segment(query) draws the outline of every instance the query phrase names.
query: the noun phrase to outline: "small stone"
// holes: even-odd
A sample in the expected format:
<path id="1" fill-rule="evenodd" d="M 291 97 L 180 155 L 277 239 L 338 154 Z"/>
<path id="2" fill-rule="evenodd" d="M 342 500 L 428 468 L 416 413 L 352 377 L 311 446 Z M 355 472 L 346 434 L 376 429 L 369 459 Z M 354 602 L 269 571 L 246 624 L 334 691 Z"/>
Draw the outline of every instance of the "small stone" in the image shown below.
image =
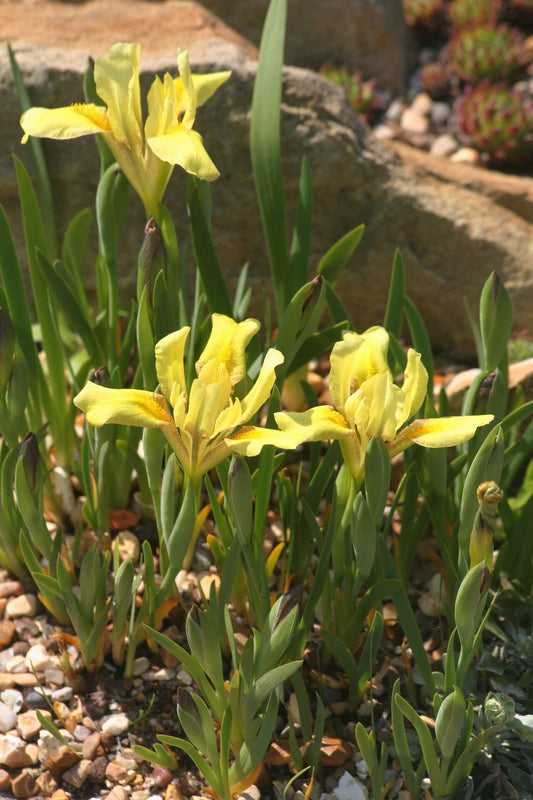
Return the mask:
<path id="1" fill-rule="evenodd" d="M 150 663 L 149 659 L 144 656 L 135 659 L 132 670 L 132 676 L 138 676 L 140 675 L 150 668 Z"/>
<path id="2" fill-rule="evenodd" d="M 346 772 L 340 778 L 334 793 L 337 800 L 367 800 L 368 796 L 368 793 L 365 787 L 355 778 L 350 773 Z"/>
<path id="3" fill-rule="evenodd" d="M 106 736 L 118 736 L 124 733 L 128 730 L 130 722 L 128 717 L 123 713 L 117 713 L 104 719 L 102 723 L 102 734 Z"/>
<path id="4" fill-rule="evenodd" d="M 11 779 L 11 789 L 15 798 L 29 798 L 37 794 L 38 788 L 35 780 L 33 776 L 27 772 L 23 771 Z"/>
<path id="5" fill-rule="evenodd" d="M 0 764 L 4 765 L 9 768 L 20 768 L 32 765 L 32 758 L 25 752 L 26 744 L 20 737 L 9 734 L 0 736 Z"/>
<path id="6" fill-rule="evenodd" d="M 36 738 L 43 726 L 37 716 L 36 710 L 31 709 L 18 716 L 16 725 L 19 735 L 26 741 L 28 741 Z M 47 716 L 51 717 L 49 712 Z"/>
<path id="7" fill-rule="evenodd" d="M 61 687 L 53 691 L 51 695 L 51 699 L 56 702 L 68 703 L 72 698 L 74 694 L 74 689 L 70 686 L 61 686 Z"/>
<path id="8" fill-rule="evenodd" d="M 161 789 L 165 789 L 170 783 L 174 775 L 169 770 L 162 766 L 156 765 L 153 770 L 151 778 L 155 786 Z"/>
<path id="9" fill-rule="evenodd" d="M 187 685 L 192 685 L 193 680 L 189 673 L 182 669 L 180 669 L 177 674 L 177 678 L 182 684 Z"/>
<path id="10" fill-rule="evenodd" d="M 17 722 L 17 715 L 10 706 L 0 701 L 0 732 L 5 733 L 13 729 Z"/>
<path id="11" fill-rule="evenodd" d="M 108 762 L 105 772 L 105 778 L 113 783 L 119 783 L 123 784 L 128 782 L 128 774 L 129 772 L 124 765 L 120 764 L 115 758 L 112 761 Z"/>
<path id="12" fill-rule="evenodd" d="M 410 133 L 421 134 L 427 133 L 429 129 L 429 119 L 412 108 L 407 108 L 403 113 L 401 119 L 401 125 L 402 129 Z"/>
<path id="13" fill-rule="evenodd" d="M 204 596 L 209 598 L 211 589 L 211 585 L 214 584 L 217 594 L 220 584 L 220 576 L 215 573 L 207 573 L 202 576 L 199 580 L 199 585 L 201 589 Z"/>
<path id="14" fill-rule="evenodd" d="M 80 788 L 84 783 L 88 776 L 92 763 L 89 759 L 82 759 L 62 774 L 62 780 L 76 788 Z"/>
<path id="15" fill-rule="evenodd" d="M 57 686 L 62 686 L 64 682 L 65 678 L 64 672 L 60 668 L 51 667 L 44 670 L 44 677 L 47 683 L 56 685 Z"/>
<path id="16" fill-rule="evenodd" d="M 22 687 L 34 687 L 38 685 L 38 680 L 36 676 L 32 673 L 24 672 L 14 673 L 13 678 L 15 685 Z"/>
<path id="17" fill-rule="evenodd" d="M 28 670 L 43 671 L 53 664 L 52 658 L 45 648 L 42 644 L 36 644 L 29 648 L 26 654 L 25 660 L 26 662 L 26 666 Z"/>
<path id="18" fill-rule="evenodd" d="M 5 667 L 6 672 L 13 674 L 20 673 L 25 673 L 26 669 L 25 658 L 21 655 L 14 655 L 6 662 Z"/>
<path id="19" fill-rule="evenodd" d="M 451 112 L 449 104 L 444 102 L 434 102 L 431 109 L 430 116 L 432 122 L 437 128 L 441 129 L 447 122 Z"/>
<path id="20" fill-rule="evenodd" d="M 119 532 L 113 542 L 113 548 L 118 547 L 119 556 L 121 561 L 124 560 L 130 556 L 134 564 L 138 562 L 140 554 L 140 545 L 138 537 L 133 532 L 128 530 L 124 530 Z"/>
<path id="21" fill-rule="evenodd" d="M 90 768 L 88 772 L 87 779 L 91 782 L 98 785 L 103 783 L 105 779 L 108 762 L 107 758 L 104 756 L 99 756 L 92 760 Z"/>
<path id="22" fill-rule="evenodd" d="M 421 92 L 416 96 L 411 105 L 411 109 L 416 112 L 422 116 L 429 116 L 431 112 L 432 108 L 433 102 L 430 96 L 426 92 Z"/>
<path id="23" fill-rule="evenodd" d="M 70 795 L 64 790 L 62 789 L 58 789 L 51 795 L 50 800 L 71 800 Z"/>
<path id="24" fill-rule="evenodd" d="M 36 782 L 38 786 L 41 793 L 47 797 L 49 797 L 57 790 L 58 786 L 57 782 L 49 771 L 43 771 L 38 777 Z"/>
<path id="25" fill-rule="evenodd" d="M 105 800 L 128 800 L 128 791 L 124 787 L 117 784 L 113 788 L 106 796 Z"/>
<path id="26" fill-rule="evenodd" d="M 92 732 L 89 728 L 82 724 L 77 724 L 73 732 L 74 738 L 79 742 L 83 742 L 90 736 Z"/>
<path id="27" fill-rule="evenodd" d="M 8 580 L 0 582 L 0 598 L 15 596 L 23 593 L 23 588 L 22 584 L 18 581 L 12 580 Z"/>
<path id="28" fill-rule="evenodd" d="M 0 699 L 7 705 L 16 713 L 17 713 L 21 710 L 24 700 L 22 693 L 20 691 L 12 689 L 6 689 L 0 693 Z"/>
<path id="29" fill-rule="evenodd" d="M 394 122 L 399 122 L 401 118 L 402 114 L 405 109 L 405 104 L 399 99 L 397 99 L 392 101 L 385 114 L 387 120 Z"/>
<path id="30" fill-rule="evenodd" d="M 462 147 L 450 157 L 450 160 L 457 163 L 464 163 L 473 165 L 477 165 L 481 163 L 481 158 L 479 152 L 473 148 L 469 147 Z"/>
<path id="31" fill-rule="evenodd" d="M 101 742 L 101 737 L 99 733 L 95 731 L 91 733 L 83 742 L 82 749 L 82 754 L 83 758 L 91 760 L 95 758 L 96 754 Z"/>
<path id="32" fill-rule="evenodd" d="M 6 792 L 10 787 L 10 774 L 4 769 L 0 768 L 0 792 Z"/>
<path id="33" fill-rule="evenodd" d="M 43 694 L 39 691 L 34 690 L 30 690 L 25 697 L 25 701 L 29 708 L 36 709 L 48 709 L 48 704 L 46 699 Z"/>
<path id="34" fill-rule="evenodd" d="M 418 605 L 420 609 L 427 617 L 434 618 L 438 617 L 440 613 L 440 600 L 439 595 L 433 592 L 424 592 L 418 599 Z"/>
<path id="35" fill-rule="evenodd" d="M 37 598 L 34 594 L 26 593 L 13 598 L 8 603 L 6 607 L 6 616 L 12 619 L 16 619 L 24 617 L 28 617 L 33 618 L 37 612 Z"/>
<path id="36" fill-rule="evenodd" d="M 430 153 L 435 156 L 440 157 L 449 157 L 458 150 L 459 145 L 454 137 L 450 134 L 442 134 L 433 141 L 430 148 Z"/>
<path id="37" fill-rule="evenodd" d="M 7 647 L 11 642 L 15 633 L 16 628 L 13 622 L 9 620 L 0 620 L 0 649 Z"/>

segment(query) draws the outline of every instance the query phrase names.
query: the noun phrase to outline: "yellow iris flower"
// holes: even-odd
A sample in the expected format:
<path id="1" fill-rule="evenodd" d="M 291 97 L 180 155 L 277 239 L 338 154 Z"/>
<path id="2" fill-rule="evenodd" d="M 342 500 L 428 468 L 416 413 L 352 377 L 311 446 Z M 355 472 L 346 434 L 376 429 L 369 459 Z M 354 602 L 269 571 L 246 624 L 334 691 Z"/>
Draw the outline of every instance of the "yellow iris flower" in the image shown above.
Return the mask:
<path id="1" fill-rule="evenodd" d="M 261 326 L 256 319 L 248 319 L 239 323 L 223 315 L 213 314 L 211 335 L 195 366 L 197 375 L 188 391 L 185 380 L 184 351 L 190 328 L 186 327 L 168 335 L 156 344 L 156 370 L 159 383 L 158 391 L 106 388 L 89 381 L 74 399 L 75 405 L 84 411 L 88 422 L 96 426 L 113 423 L 161 429 L 173 449 L 184 472 L 196 485 L 203 474 L 215 466 L 232 452 L 226 440 L 242 425 L 250 420 L 267 400 L 275 381 L 275 368 L 283 362 L 283 355 L 275 349 L 268 349 L 255 384 L 243 398 L 233 397 L 234 387 L 246 377 L 245 352 L 247 345 Z"/>
<path id="2" fill-rule="evenodd" d="M 32 107 L 21 116 L 21 125 L 24 131 L 23 143 L 31 136 L 59 139 L 71 139 L 90 134 L 101 134 L 127 178 L 142 200 L 148 217 L 158 217 L 158 205 L 162 199 L 174 166 L 178 165 L 188 172 L 210 182 L 220 175 L 204 147 L 200 134 L 193 130 L 197 107 L 203 105 L 230 76 L 229 71 L 203 75 L 192 75 L 187 51 L 178 51 L 177 59 L 180 76 L 174 79 L 167 72 L 162 80 L 156 76 L 147 95 L 148 116 L 143 124 L 139 75 L 140 44 L 118 43 L 112 46 L 108 58 L 97 58 L 94 70 L 96 89 L 105 106 L 77 103 L 67 107 L 52 109 Z"/>
<path id="3" fill-rule="evenodd" d="M 234 451 L 247 455 L 256 455 L 265 444 L 273 444 L 281 448 L 294 448 L 303 442 L 338 439 L 346 464 L 358 484 L 362 484 L 366 449 L 372 437 L 379 437 L 386 443 L 391 457 L 415 443 L 432 448 L 457 445 L 471 438 L 477 428 L 492 421 L 493 415 L 462 416 L 425 419 L 417 419 L 404 427 L 405 423 L 418 412 L 426 396 L 428 376 L 419 353 L 410 348 L 402 386 L 395 385 L 388 364 L 389 335 L 383 327 L 375 326 L 360 334 L 349 332 L 332 348 L 329 387 L 334 407 L 320 406 L 298 413 L 279 412 L 275 416 L 279 431 L 256 428 L 243 429 L 232 438 L 231 446 Z"/>

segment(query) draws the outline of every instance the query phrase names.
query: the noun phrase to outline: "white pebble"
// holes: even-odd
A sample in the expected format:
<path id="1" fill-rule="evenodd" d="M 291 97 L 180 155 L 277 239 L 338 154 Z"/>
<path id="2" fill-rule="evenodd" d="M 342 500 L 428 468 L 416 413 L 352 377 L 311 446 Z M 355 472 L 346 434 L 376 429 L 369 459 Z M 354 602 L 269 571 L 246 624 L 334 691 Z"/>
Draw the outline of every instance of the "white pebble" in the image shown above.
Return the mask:
<path id="1" fill-rule="evenodd" d="M 118 736 L 124 733 L 128 730 L 130 722 L 128 717 L 123 713 L 120 713 L 110 716 L 103 720 L 101 730 L 103 735 L 108 736 Z"/>
<path id="2" fill-rule="evenodd" d="M 17 719 L 17 715 L 12 708 L 3 702 L 0 702 L 0 732 L 4 733 L 15 728 Z"/>

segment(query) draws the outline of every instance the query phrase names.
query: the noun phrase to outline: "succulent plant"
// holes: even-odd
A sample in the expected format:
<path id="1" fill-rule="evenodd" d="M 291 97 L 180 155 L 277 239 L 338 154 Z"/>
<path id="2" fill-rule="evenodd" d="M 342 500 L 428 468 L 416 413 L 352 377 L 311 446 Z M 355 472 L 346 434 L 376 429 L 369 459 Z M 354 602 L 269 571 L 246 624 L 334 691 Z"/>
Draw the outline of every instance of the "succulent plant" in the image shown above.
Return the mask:
<path id="1" fill-rule="evenodd" d="M 487 81 L 467 90 L 457 105 L 457 117 L 460 134 L 467 143 L 488 156 L 489 161 L 501 163 L 518 163 L 533 155 L 533 98 L 518 89 L 509 88 L 503 83 L 494 85 Z"/>
<path id="2" fill-rule="evenodd" d="M 502 4 L 502 0 L 453 0 L 448 7 L 448 16 L 452 24 L 457 28 L 463 28 L 468 26 L 485 24 L 492 25 L 496 23 Z"/>
<path id="3" fill-rule="evenodd" d="M 437 100 L 446 97 L 450 91 L 450 71 L 448 65 L 441 61 L 432 61 L 425 64 L 421 69 L 420 76 L 421 87 L 423 91 L 430 95 L 431 98 Z"/>
<path id="4" fill-rule="evenodd" d="M 403 11 L 407 24 L 411 26 L 425 25 L 432 21 L 444 7 L 444 0 L 403 0 Z"/>
<path id="5" fill-rule="evenodd" d="M 494 82 L 511 77 L 522 69 L 530 61 L 530 56 L 519 31 L 503 24 L 498 26 L 482 25 L 460 29 L 452 36 L 449 47 L 449 55 L 453 71 L 467 83 L 476 83 L 486 78 Z"/>
<path id="6" fill-rule="evenodd" d="M 324 64 L 321 69 L 320 72 L 324 77 L 343 89 L 353 109 L 366 119 L 376 107 L 377 101 L 374 93 L 375 81 L 364 81 L 361 73 L 357 72 L 352 74 L 345 68 L 335 68 L 328 64 Z"/>

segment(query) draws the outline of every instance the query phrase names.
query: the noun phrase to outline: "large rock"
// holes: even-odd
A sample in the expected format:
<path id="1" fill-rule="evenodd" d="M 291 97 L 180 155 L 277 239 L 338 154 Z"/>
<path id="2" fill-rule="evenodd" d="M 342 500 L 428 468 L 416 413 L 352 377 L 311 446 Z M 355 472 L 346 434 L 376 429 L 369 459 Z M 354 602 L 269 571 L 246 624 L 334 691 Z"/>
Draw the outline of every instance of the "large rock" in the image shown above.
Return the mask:
<path id="1" fill-rule="evenodd" d="M 294 218 L 301 156 L 307 156 L 313 181 L 313 217 L 312 266 L 335 240 L 362 221 L 368 228 L 341 281 L 340 292 L 358 330 L 383 320 L 394 249 L 400 245 L 406 266 L 408 292 L 425 318 L 435 350 L 464 361 L 474 357 L 474 343 L 464 314 L 464 296 L 475 309 L 483 282 L 495 268 L 512 294 L 516 330 L 532 329 L 531 298 L 533 279 L 532 180 L 513 178 L 513 190 L 484 185 L 484 175 L 495 184 L 508 178 L 474 168 L 463 181 L 445 174 L 447 162 L 423 157 L 415 164 L 375 140 L 347 103 L 341 92 L 307 69 L 287 68 L 284 72 L 282 143 L 289 224 Z M 79 7 L 44 2 L 27 5 L 26 19 L 20 16 L 21 3 L 2 2 L 3 35 L 12 42 L 34 103 L 53 107 L 81 99 L 81 81 L 88 51 L 93 57 L 106 52 L 113 39 L 141 41 L 143 81 L 146 85 L 154 71 L 175 70 L 176 45 L 189 47 L 194 68 L 201 72 L 232 67 L 233 76 L 201 110 L 196 123 L 222 176 L 213 186 L 213 236 L 229 285 L 234 285 L 242 265 L 249 260 L 254 299 L 253 313 L 261 314 L 263 293 L 270 287 L 266 252 L 253 185 L 248 144 L 249 114 L 256 64 L 253 49 L 196 4 L 169 0 L 164 3 L 93 0 Z M 95 143 L 89 137 L 70 142 L 44 142 L 61 228 L 76 211 L 93 203 L 98 171 Z M 5 53 L 0 54 L 0 99 L 4 120 L 0 133 L 0 198 L 13 225 L 18 248 L 23 254 L 23 237 L 10 149 L 29 162 L 29 150 L 19 145 L 18 112 Z M 125 299 L 134 294 L 136 256 L 145 223 L 141 206 L 135 197 L 120 255 L 122 294 Z M 176 170 L 164 201 L 174 212 L 182 241 L 188 232 L 184 199 L 185 176 Z M 94 264 L 95 236 L 87 271 L 87 286 L 94 288 Z M 54 12 L 54 27 L 44 24 L 45 8 Z"/>
<path id="2" fill-rule="evenodd" d="M 415 50 L 413 37 L 404 19 L 401 2 L 397 0 L 327 0 L 291 0 L 288 4 L 288 19 L 286 39 L 286 63 L 318 70 L 324 62 L 331 62 L 361 71 L 366 78 L 376 78 L 378 88 L 400 94 L 406 89 L 409 70 L 413 65 Z M 203 4 L 258 46 L 269 0 L 203 0 Z"/>

